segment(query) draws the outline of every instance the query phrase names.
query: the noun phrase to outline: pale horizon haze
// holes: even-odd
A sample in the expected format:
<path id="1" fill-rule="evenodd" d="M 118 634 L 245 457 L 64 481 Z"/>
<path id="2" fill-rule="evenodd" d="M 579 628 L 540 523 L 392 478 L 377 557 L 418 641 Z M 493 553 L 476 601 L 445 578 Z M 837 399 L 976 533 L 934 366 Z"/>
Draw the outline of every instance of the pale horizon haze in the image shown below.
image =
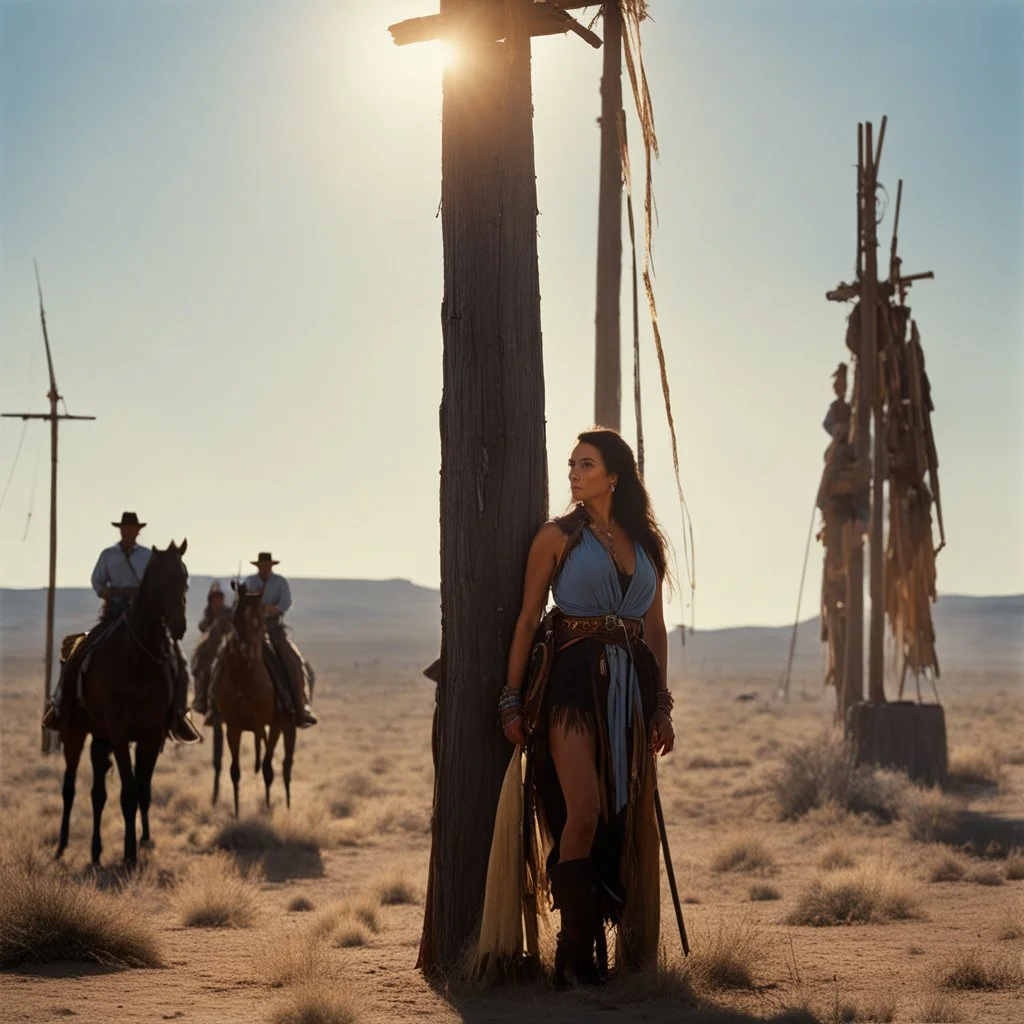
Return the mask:
<path id="1" fill-rule="evenodd" d="M 436 0 L 0 0 L 0 412 L 46 411 L 47 382 L 32 261 L 39 260 L 58 383 L 69 410 L 98 420 L 61 426 L 59 586 L 86 586 L 99 550 L 118 539 L 109 523 L 128 508 L 148 522 L 142 541 L 160 546 L 187 536 L 191 572 L 226 576 L 268 548 L 291 577 L 402 578 L 437 587 L 442 265 L 439 219 L 442 50 L 437 45 L 394 47 L 388 24 L 437 11 Z M 905 272 L 935 271 L 909 293 L 931 376 L 948 547 L 938 558 L 939 593 L 1024 593 L 1024 3 L 987 0 L 762 0 L 653 0 L 643 40 L 662 154 L 653 171 L 659 219 L 654 242 L 657 293 L 686 491 L 696 539 L 696 628 L 792 622 L 808 527 L 827 439 L 821 426 L 850 308 L 826 301 L 824 292 L 854 275 L 856 122 L 890 117 L 879 176 L 891 200 L 880 228 L 880 268 L 886 268 L 897 179 L 905 179 L 899 243 Z M 600 53 L 573 35 L 536 39 L 533 54 L 539 238 L 551 508 L 569 501 L 563 468 L 575 434 L 592 423 Z M 0 516 L 0 586 L 39 587 L 47 583 L 49 440 L 46 424 L 31 423 Z M 648 478 L 657 512 L 682 560 L 682 532 L 647 311 L 641 311 Z M 629 281 L 623 280 L 623 434 L 633 441 Z M 23 424 L 0 419 L 0 489 L 13 465 Z M 802 617 L 817 612 L 822 548 L 812 547 Z"/>

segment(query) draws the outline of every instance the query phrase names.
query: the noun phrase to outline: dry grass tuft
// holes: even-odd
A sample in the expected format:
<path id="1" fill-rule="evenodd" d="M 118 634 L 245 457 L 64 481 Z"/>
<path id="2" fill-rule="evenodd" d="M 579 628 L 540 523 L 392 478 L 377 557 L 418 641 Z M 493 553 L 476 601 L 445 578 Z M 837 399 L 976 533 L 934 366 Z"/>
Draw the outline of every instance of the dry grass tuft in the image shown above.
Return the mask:
<path id="1" fill-rule="evenodd" d="M 324 980 L 330 971 L 327 952 L 321 937 L 313 930 L 308 930 L 275 937 L 267 942 L 259 958 L 260 966 L 260 976 L 270 986 L 276 988 L 298 985 L 311 985 Z"/>
<path id="2" fill-rule="evenodd" d="M 992 747 L 971 747 L 953 751 L 949 760 L 949 779 L 951 785 L 963 787 L 975 786 L 990 787 L 998 787 L 1003 779 L 1003 760 L 999 751 Z"/>
<path id="3" fill-rule="evenodd" d="M 892 868 L 873 866 L 868 868 L 838 870 L 814 878 L 800 897 L 796 908 L 788 919 L 788 923 L 796 925 L 825 926 L 859 923 L 878 923 L 917 917 L 918 898 L 914 886 Z"/>
<path id="4" fill-rule="evenodd" d="M 163 963 L 160 945 L 144 916 L 138 913 L 130 898 L 101 892 L 93 884 L 76 882 L 64 873 L 49 867 L 26 871 L 25 850 L 0 864 L 0 967 L 12 967 L 20 964 L 65 961 L 92 963 L 114 968 L 159 967 Z"/>
<path id="5" fill-rule="evenodd" d="M 963 880 L 968 874 L 970 867 L 969 862 L 963 856 L 948 849 L 940 846 L 937 849 L 928 866 L 928 880 L 933 883 L 956 882 Z"/>
<path id="6" fill-rule="evenodd" d="M 685 961 L 684 969 L 697 990 L 714 991 L 732 989 L 754 989 L 757 985 L 756 979 L 768 956 L 769 944 L 766 934 L 755 923 L 748 920 L 728 921 L 720 919 L 716 928 L 698 932 L 694 940 L 691 956 Z"/>
<path id="7" fill-rule="evenodd" d="M 977 869 L 969 875 L 968 881 L 976 884 L 988 886 L 1000 886 L 1004 884 L 1005 880 L 1003 873 L 995 866 L 988 865 Z"/>
<path id="8" fill-rule="evenodd" d="M 222 853 L 205 857 L 193 867 L 185 881 L 177 888 L 174 899 L 175 907 L 184 927 L 224 928 L 244 928 L 252 925 L 257 915 L 258 893 L 255 883 L 258 873 L 253 871 L 242 873 L 233 859 Z"/>
<path id="9" fill-rule="evenodd" d="M 814 809 L 833 805 L 855 814 L 868 814 L 880 821 L 889 822 L 898 815 L 900 792 L 906 783 L 902 776 L 880 772 L 856 764 L 852 751 L 843 741 L 829 731 L 809 742 L 790 749 L 784 754 L 781 766 L 771 778 L 770 783 L 783 820 L 798 819 Z"/>
<path id="10" fill-rule="evenodd" d="M 754 884 L 749 891 L 749 897 L 751 901 L 773 901 L 781 899 L 782 895 L 780 891 L 772 885 L 764 884 Z"/>
<path id="11" fill-rule="evenodd" d="M 928 843 L 954 842 L 958 835 L 959 803 L 937 788 L 927 789 L 912 787 L 905 793 L 900 810 L 900 816 L 904 821 L 908 836 L 914 841 Z"/>
<path id="12" fill-rule="evenodd" d="M 221 827 L 214 837 L 212 845 L 216 848 L 232 853 L 242 862 L 247 864 L 260 863 L 268 879 L 272 881 L 282 881 L 295 877 L 319 877 L 324 873 L 320 850 L 329 844 L 330 836 L 325 815 L 322 811 L 314 810 L 303 816 L 286 814 L 278 818 L 268 815 L 256 816 L 231 822 Z"/>
<path id="13" fill-rule="evenodd" d="M 1008 856 L 1005 867 L 1005 876 L 1008 881 L 1015 881 L 1024 879 L 1024 853 L 1019 849 L 1012 849 Z"/>
<path id="14" fill-rule="evenodd" d="M 959 952 L 950 967 L 943 975 L 940 982 L 942 988 L 959 991 L 996 991 L 1020 987 L 1023 979 L 1020 966 L 1002 957 L 995 958 L 993 962 L 986 962 L 979 948 Z"/>
<path id="15" fill-rule="evenodd" d="M 358 807 L 358 803 L 356 799 L 350 796 L 344 796 L 331 802 L 329 809 L 332 816 L 337 819 L 350 819 L 356 815 Z"/>
<path id="16" fill-rule="evenodd" d="M 774 858 L 761 840 L 751 837 L 739 837 L 718 848 L 713 855 L 711 865 L 712 871 L 719 873 L 735 871 L 739 872 L 768 874 L 777 870 Z"/>
<path id="17" fill-rule="evenodd" d="M 831 871 L 852 868 L 856 865 L 856 861 L 843 844 L 839 843 L 834 843 L 825 849 L 819 861 L 819 866 L 826 871 Z"/>
<path id="18" fill-rule="evenodd" d="M 999 933 L 999 939 L 1003 941 L 1013 941 L 1024 939 L 1024 897 L 1021 897 L 1014 903 L 1005 908 L 1003 921 Z"/>
<path id="19" fill-rule="evenodd" d="M 650 1000 L 669 1002 L 680 1010 L 697 1006 L 699 1002 L 691 978 L 690 961 L 670 960 L 663 948 L 659 953 L 658 963 L 656 967 L 641 971 L 624 973 L 613 977 L 609 984 L 609 989 L 614 988 L 615 1004 L 626 1004 L 634 1002 L 646 1003 Z"/>
<path id="20" fill-rule="evenodd" d="M 335 935 L 334 944 L 341 948 L 352 948 L 366 946 L 369 942 L 369 935 L 365 927 L 357 921 L 349 920 L 341 924 Z"/>
<path id="21" fill-rule="evenodd" d="M 711 758 L 704 755 L 696 755 L 687 761 L 686 768 L 690 770 L 709 770 L 743 768 L 751 768 L 752 762 L 746 758 Z"/>
<path id="22" fill-rule="evenodd" d="M 962 1024 L 965 1020 L 965 1016 L 957 1003 L 944 993 L 938 993 L 930 996 L 923 1002 L 912 1019 L 916 1021 L 928 1022 L 928 1024 Z"/>
<path id="23" fill-rule="evenodd" d="M 293 913 L 304 913 L 313 911 L 315 907 L 311 900 L 304 896 L 296 896 L 291 899 L 286 910 Z"/>
<path id="24" fill-rule="evenodd" d="M 351 1001 L 337 994 L 335 987 L 322 981 L 305 983 L 291 995 L 289 999 L 275 1010 L 271 1019 L 272 1024 L 355 1024 L 359 1017 Z"/>
<path id="25" fill-rule="evenodd" d="M 381 882 L 377 888 L 377 894 L 381 905 L 402 905 L 416 903 L 417 899 L 414 887 L 403 876 L 395 875 Z"/>

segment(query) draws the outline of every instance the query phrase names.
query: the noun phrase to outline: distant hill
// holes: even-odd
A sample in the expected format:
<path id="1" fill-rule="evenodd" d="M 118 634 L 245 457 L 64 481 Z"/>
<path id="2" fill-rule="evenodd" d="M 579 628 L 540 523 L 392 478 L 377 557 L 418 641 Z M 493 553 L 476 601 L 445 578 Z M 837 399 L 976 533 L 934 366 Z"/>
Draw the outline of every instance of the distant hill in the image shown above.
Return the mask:
<path id="1" fill-rule="evenodd" d="M 400 662 L 426 666 L 437 654 L 440 630 L 439 593 L 403 580 L 371 581 L 363 580 L 290 579 L 296 608 L 288 617 L 297 641 L 314 663 L 324 667 L 358 661 Z M 1024 673 L 1024 596 L 970 597 L 951 595 L 940 598 L 934 609 L 943 676 Z M 671 648 L 674 670 L 709 680 L 777 682 L 785 670 L 792 627 L 745 627 L 687 633 L 684 647 L 678 629 L 672 633 Z M 38 658 L 44 641 L 45 590 L 0 589 L 0 658 Z M 56 631 L 58 636 L 88 627 L 95 619 L 99 603 L 89 589 L 59 589 L 56 598 Z M 799 627 L 794 664 L 794 678 L 820 681 L 823 662 L 817 618 L 803 622 Z M 190 579 L 189 626 L 185 647 L 191 648 L 210 578 L 199 576 Z"/>

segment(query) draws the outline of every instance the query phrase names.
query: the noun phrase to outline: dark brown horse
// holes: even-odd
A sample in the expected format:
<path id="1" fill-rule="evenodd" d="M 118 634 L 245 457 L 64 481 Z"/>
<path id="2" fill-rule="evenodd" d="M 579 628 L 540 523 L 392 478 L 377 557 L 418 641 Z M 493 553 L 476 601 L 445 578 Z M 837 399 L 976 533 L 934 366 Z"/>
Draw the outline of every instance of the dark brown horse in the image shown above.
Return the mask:
<path id="1" fill-rule="evenodd" d="M 226 731 L 231 757 L 230 775 L 233 786 L 235 816 L 239 815 L 240 743 L 242 732 L 253 732 L 255 744 L 255 772 L 262 770 L 265 786 L 265 798 L 268 809 L 274 775 L 272 760 L 278 740 L 284 735 L 284 756 L 282 769 L 287 805 L 290 809 L 290 786 L 296 734 L 293 716 L 278 705 L 273 681 L 264 658 L 265 626 L 262 598 L 260 592 L 248 593 L 245 584 L 232 584 L 237 596 L 233 618 L 233 627 L 220 648 L 212 671 L 216 693 L 215 699 L 218 715 L 214 727 L 214 778 L 213 803 L 217 803 L 223 750 L 222 728 Z M 265 752 L 261 761 L 261 747 Z"/>
<path id="2" fill-rule="evenodd" d="M 136 596 L 103 642 L 91 651 L 82 686 L 82 703 L 69 693 L 69 704 L 73 706 L 60 731 L 66 766 L 63 788 L 63 813 L 57 857 L 67 848 L 77 769 L 87 735 L 92 734 L 93 806 L 92 862 L 98 865 L 101 855 L 101 820 L 106 798 L 106 776 L 113 756 L 121 779 L 121 807 L 125 822 L 124 861 L 131 866 L 137 859 L 136 812 L 141 814 L 143 845 L 150 842 L 148 815 L 152 775 L 165 738 L 172 706 L 174 653 L 167 636 L 179 641 L 186 629 L 185 608 L 188 573 L 182 559 L 187 549 L 187 539 L 179 548 L 172 542 L 164 552 L 154 547 Z M 83 658 L 81 648 L 70 656 L 64 672 L 72 687 Z M 135 762 L 132 766 L 130 743 L 136 743 Z"/>

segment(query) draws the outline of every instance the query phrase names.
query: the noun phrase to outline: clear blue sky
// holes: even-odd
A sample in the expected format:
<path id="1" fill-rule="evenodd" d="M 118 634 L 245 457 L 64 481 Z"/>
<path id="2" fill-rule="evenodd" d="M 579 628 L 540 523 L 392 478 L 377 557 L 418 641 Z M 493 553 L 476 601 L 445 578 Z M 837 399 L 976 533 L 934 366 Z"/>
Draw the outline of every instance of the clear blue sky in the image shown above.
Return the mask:
<path id="1" fill-rule="evenodd" d="M 432 0 L 187 2 L 180 0 L 2 0 L 0 21 L 0 409 L 44 409 L 46 387 L 31 261 L 39 257 L 59 381 L 71 411 L 100 417 L 62 431 L 60 584 L 83 586 L 120 510 L 136 509 L 150 524 L 143 537 L 162 546 L 187 534 L 193 571 L 223 573 L 270 547 L 293 576 L 402 577 L 437 585 L 441 262 L 439 199 L 440 58 L 436 47 L 393 48 L 385 26 L 432 10 Z M 821 464 L 830 372 L 843 354 L 844 311 L 823 294 L 853 271 L 856 122 L 890 116 L 881 177 L 891 194 L 906 179 L 900 241 L 906 270 L 937 273 L 911 293 L 932 377 L 949 546 L 938 562 L 941 591 L 996 594 L 1024 590 L 1024 4 L 979 1 L 894 3 L 654 0 L 645 40 L 663 158 L 655 169 L 660 223 L 656 239 L 657 283 L 688 498 L 697 535 L 697 627 L 784 622 L 792 616 L 806 532 Z M 539 226 L 553 507 L 563 506 L 562 468 L 573 436 L 591 420 L 600 54 L 572 36 L 538 40 L 534 52 Z M 46 583 L 47 437 L 32 426 L 0 520 L 0 580 L 9 586 Z M 656 505 L 678 549 L 682 538 L 650 341 L 645 330 L 649 474 Z M 22 425 L 1 421 L 0 472 L 6 480 Z M 814 550 L 804 611 L 814 612 L 821 556 Z M 35 470 L 35 516 L 22 542 Z"/>

